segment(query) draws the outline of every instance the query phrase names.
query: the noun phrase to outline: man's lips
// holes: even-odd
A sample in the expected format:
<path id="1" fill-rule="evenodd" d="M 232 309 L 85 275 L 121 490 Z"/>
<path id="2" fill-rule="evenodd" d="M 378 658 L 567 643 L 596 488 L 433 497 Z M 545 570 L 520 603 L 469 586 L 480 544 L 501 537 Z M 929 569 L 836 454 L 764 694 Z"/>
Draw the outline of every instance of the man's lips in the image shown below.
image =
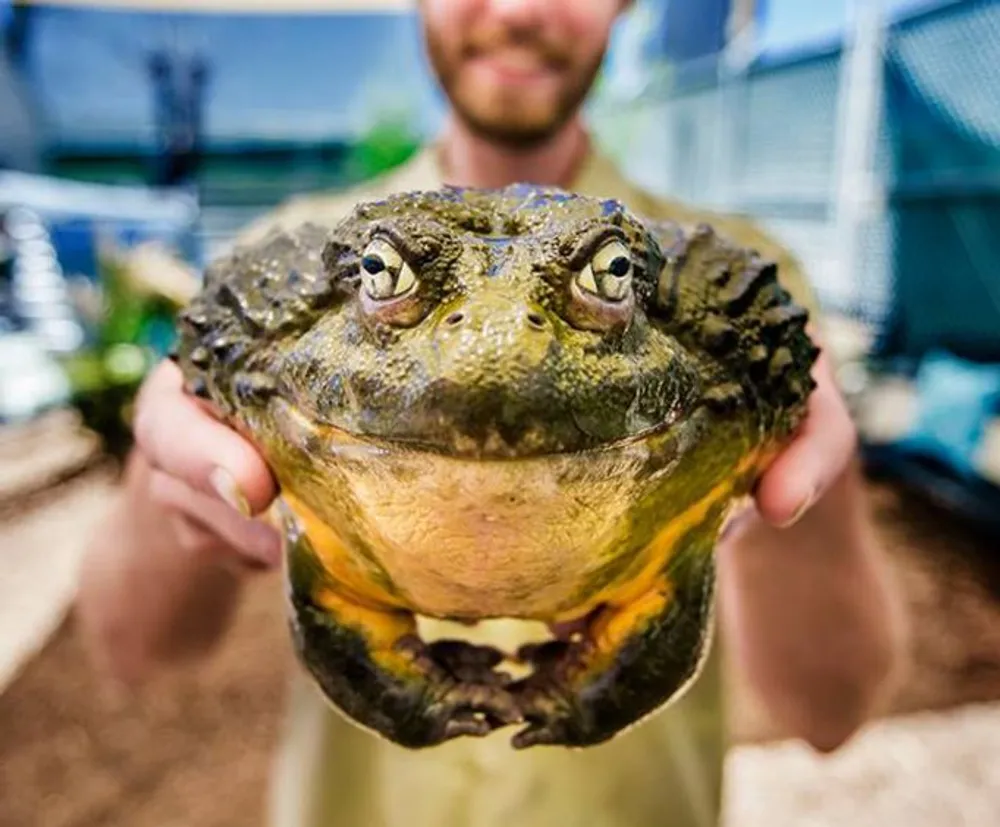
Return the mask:
<path id="1" fill-rule="evenodd" d="M 517 82 L 533 81 L 552 76 L 558 70 L 553 61 L 546 60 L 536 53 L 523 50 L 502 50 L 504 51 L 481 52 L 470 57 L 470 66 L 482 68 L 506 81 Z"/>

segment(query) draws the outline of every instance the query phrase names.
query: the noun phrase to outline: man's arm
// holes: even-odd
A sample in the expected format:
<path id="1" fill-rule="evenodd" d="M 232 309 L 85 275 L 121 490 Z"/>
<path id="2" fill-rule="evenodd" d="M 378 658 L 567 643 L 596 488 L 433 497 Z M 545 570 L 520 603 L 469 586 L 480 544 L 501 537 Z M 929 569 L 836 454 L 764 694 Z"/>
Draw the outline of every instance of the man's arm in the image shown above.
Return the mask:
<path id="1" fill-rule="evenodd" d="M 788 736 L 801 737 L 823 752 L 838 748 L 867 720 L 883 710 L 900 678 L 906 638 L 905 616 L 892 573 L 868 513 L 862 476 L 855 454 L 853 428 L 823 358 L 818 367 L 819 383 L 803 433 L 764 479 L 754 508 L 721 543 L 719 551 L 720 607 L 724 635 L 738 669 Z M 761 517 L 761 509 L 786 516 L 797 501 L 803 478 L 811 488 L 824 476 L 830 479 L 795 523 L 782 528 Z"/>
<path id="2" fill-rule="evenodd" d="M 264 463 L 241 438 L 205 413 L 196 402 L 182 393 L 180 371 L 171 363 L 164 363 L 151 374 L 137 398 L 136 449 L 130 457 L 119 496 L 90 542 L 81 571 L 75 611 L 92 655 L 116 678 L 127 683 L 139 683 L 157 667 L 181 662 L 209 651 L 226 630 L 246 578 L 254 572 L 278 565 L 281 539 L 272 527 L 247 515 L 263 510 L 274 495 L 273 482 Z"/>
<path id="3" fill-rule="evenodd" d="M 720 597 L 725 636 L 734 650 L 735 660 L 778 724 L 822 751 L 837 748 L 887 700 L 901 671 L 905 634 L 904 615 L 890 571 L 867 512 L 863 478 L 858 466 L 856 430 L 833 373 L 835 355 L 825 350 L 813 371 L 818 386 L 811 396 L 807 419 L 793 443 L 767 471 L 756 490 L 753 515 L 720 547 Z M 737 242 L 754 248 L 779 264 L 779 280 L 812 315 L 811 334 L 823 346 L 823 318 L 815 291 L 799 261 L 790 251 L 745 218 L 699 215 L 696 220 L 710 220 Z"/>

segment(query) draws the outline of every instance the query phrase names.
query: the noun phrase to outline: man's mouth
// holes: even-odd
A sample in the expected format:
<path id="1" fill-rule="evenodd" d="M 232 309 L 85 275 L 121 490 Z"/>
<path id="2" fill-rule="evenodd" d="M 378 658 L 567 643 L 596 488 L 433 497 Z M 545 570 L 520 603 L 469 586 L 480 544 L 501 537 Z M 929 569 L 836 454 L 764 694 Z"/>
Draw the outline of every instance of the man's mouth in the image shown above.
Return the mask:
<path id="1" fill-rule="evenodd" d="M 485 66 L 504 78 L 515 79 L 533 79 L 559 72 L 565 62 L 550 49 L 516 45 L 512 46 L 492 46 L 470 47 L 468 58 L 470 63 Z"/>
<path id="2" fill-rule="evenodd" d="M 501 73 L 516 76 L 536 76 L 550 71 L 551 67 L 543 58 L 533 51 L 520 49 L 510 50 L 505 49 L 492 53 L 483 54 L 479 59 Z"/>

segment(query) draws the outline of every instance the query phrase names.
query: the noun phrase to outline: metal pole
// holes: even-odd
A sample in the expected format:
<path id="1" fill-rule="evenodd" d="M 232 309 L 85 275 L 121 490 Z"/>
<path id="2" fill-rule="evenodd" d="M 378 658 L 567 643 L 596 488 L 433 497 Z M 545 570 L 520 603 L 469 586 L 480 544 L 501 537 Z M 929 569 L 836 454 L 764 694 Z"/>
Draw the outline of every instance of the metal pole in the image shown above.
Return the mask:
<path id="1" fill-rule="evenodd" d="M 883 197 L 875 169 L 875 157 L 881 122 L 882 89 L 885 16 L 882 0 L 851 0 L 848 6 L 850 17 L 841 66 L 837 148 L 832 195 L 839 260 L 836 270 L 840 284 L 853 290 L 852 303 L 864 295 L 867 284 L 864 261 L 859 251 L 859 240 L 868 220 L 883 209 Z"/>
<path id="2" fill-rule="evenodd" d="M 743 114 L 748 93 L 748 71 L 756 56 L 758 38 L 754 4 L 745 0 L 734 0 L 731 6 L 726 35 L 726 42 L 718 62 L 718 74 L 716 124 L 717 141 L 713 195 L 716 207 L 729 211 L 742 209 L 742 186 L 740 181 L 742 154 L 741 146 L 745 138 Z"/>

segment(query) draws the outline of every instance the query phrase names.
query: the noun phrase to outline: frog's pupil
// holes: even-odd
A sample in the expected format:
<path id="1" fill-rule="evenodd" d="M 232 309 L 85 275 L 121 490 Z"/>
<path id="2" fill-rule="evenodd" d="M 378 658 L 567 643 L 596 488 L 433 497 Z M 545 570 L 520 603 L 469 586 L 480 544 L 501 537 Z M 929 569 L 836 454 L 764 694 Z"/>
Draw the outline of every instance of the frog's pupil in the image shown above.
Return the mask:
<path id="1" fill-rule="evenodd" d="M 374 275 L 382 272 L 385 268 L 385 264 L 381 257 L 374 255 L 367 255 L 362 258 L 362 267 L 370 274 Z"/>
<path id="2" fill-rule="evenodd" d="M 617 256 L 609 263 L 609 273 L 617 277 L 621 277 L 627 274 L 630 267 L 630 263 L 628 258 L 624 256 Z"/>

